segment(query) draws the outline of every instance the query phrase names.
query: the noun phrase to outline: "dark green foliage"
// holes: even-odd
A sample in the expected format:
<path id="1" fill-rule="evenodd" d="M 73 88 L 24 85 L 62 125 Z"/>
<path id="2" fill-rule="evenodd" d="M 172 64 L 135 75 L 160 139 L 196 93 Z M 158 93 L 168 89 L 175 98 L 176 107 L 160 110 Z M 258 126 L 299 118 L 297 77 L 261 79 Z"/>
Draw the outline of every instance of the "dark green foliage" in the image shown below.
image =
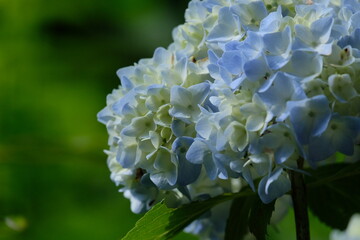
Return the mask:
<path id="1" fill-rule="evenodd" d="M 269 204 L 263 204 L 259 197 L 255 195 L 246 197 L 234 199 L 230 212 L 230 215 L 228 219 L 226 230 L 225 240 L 232 240 L 236 239 L 241 240 L 249 231 L 259 240 L 265 240 L 267 233 L 267 227 L 270 221 L 271 216 L 274 209 L 275 200 Z"/>
<path id="2" fill-rule="evenodd" d="M 122 240 L 161 240 L 170 239 L 180 232 L 184 228 L 194 220 L 216 205 L 235 198 L 245 198 L 253 194 L 252 192 L 244 191 L 236 194 L 224 194 L 208 200 L 190 203 L 177 208 L 169 208 L 162 202 L 157 204 L 138 221 L 135 226 Z"/>
<path id="3" fill-rule="evenodd" d="M 315 215 L 323 222 L 333 228 L 344 230 L 345 229 L 351 216 L 355 213 L 360 212 L 360 162 L 355 164 L 336 164 L 320 167 L 316 170 L 310 171 L 311 175 L 306 177 L 306 181 L 308 185 L 308 199 L 309 207 L 313 213 Z"/>
<path id="4" fill-rule="evenodd" d="M 270 221 L 274 207 L 275 201 L 269 204 L 263 204 L 259 197 L 255 193 L 248 189 L 244 189 L 240 193 L 232 194 L 226 194 L 204 201 L 191 203 L 178 208 L 167 208 L 164 203 L 160 203 L 150 210 L 122 240 L 143 239 L 154 239 L 163 240 L 172 238 L 191 222 L 216 205 L 226 201 L 233 200 L 227 224 L 226 231 L 225 240 L 242 239 L 249 232 L 253 234 L 257 240 L 263 240 L 267 239 L 267 227 Z M 320 167 L 315 170 L 307 170 L 311 175 L 305 177 L 308 190 L 309 207 L 319 219 L 333 228 L 344 229 L 347 225 L 350 218 L 353 214 L 360 211 L 360 188 L 358 188 L 360 173 L 360 163 L 354 164 L 336 164 Z"/>
<path id="5" fill-rule="evenodd" d="M 171 239 L 190 223 L 215 206 L 226 201 L 234 200 L 231 210 L 231 214 L 229 218 L 226 235 L 225 239 L 242 239 L 247 234 L 249 230 L 260 240 L 265 239 L 267 233 L 266 228 L 269 223 L 274 206 L 274 202 L 267 204 L 263 204 L 256 194 L 249 190 L 245 190 L 235 194 L 224 194 L 214 198 L 203 201 L 194 202 L 177 208 L 168 208 L 164 202 L 159 203 L 156 205 L 137 222 L 135 226 L 122 240 L 131 240 L 135 239 L 150 240 L 160 240 Z"/>
<path id="6" fill-rule="evenodd" d="M 249 218 L 249 229 L 251 233 L 253 233 L 257 240 L 264 240 L 266 239 L 267 231 L 267 226 L 270 222 L 270 219 L 274 210 L 274 207 L 275 201 L 271 202 L 272 203 L 266 204 L 262 203 L 262 202 L 258 196 L 256 196 L 252 204 L 251 210 Z"/>
<path id="7" fill-rule="evenodd" d="M 248 197 L 246 198 L 238 198 L 234 200 L 233 201 L 230 211 L 229 217 L 227 221 L 226 229 L 225 240 L 242 239 L 248 232 L 248 216 L 249 218 L 250 209 L 252 205 L 252 201 L 254 197 Z"/>

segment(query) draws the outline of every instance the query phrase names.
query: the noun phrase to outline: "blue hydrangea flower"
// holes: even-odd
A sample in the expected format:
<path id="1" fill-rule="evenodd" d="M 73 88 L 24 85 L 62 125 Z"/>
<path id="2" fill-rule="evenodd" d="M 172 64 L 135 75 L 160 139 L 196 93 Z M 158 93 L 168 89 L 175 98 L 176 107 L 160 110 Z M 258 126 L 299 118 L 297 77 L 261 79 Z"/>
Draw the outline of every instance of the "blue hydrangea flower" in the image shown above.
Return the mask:
<path id="1" fill-rule="evenodd" d="M 298 79 L 293 76 L 281 72 L 277 72 L 272 78 L 268 80 L 268 83 L 263 85 L 263 86 L 260 90 L 259 96 L 263 102 L 267 105 L 273 115 L 277 117 L 280 122 L 284 119 L 283 115 L 287 115 L 288 111 L 287 110 L 287 103 L 290 101 L 304 100 L 306 97 L 304 90 L 302 89 Z"/>
<path id="2" fill-rule="evenodd" d="M 308 154 L 308 160 L 314 163 L 327 159 L 335 153 L 339 152 L 350 156 L 354 154 L 354 146 L 356 141 L 360 134 L 360 117 L 341 116 L 335 113 L 332 117 L 326 129 L 322 134 L 311 139 L 309 143 Z"/>
<path id="3" fill-rule="evenodd" d="M 303 158 L 305 167 L 315 167 L 319 164 L 328 164 L 337 152 L 346 155 L 347 161 L 357 161 L 360 150 L 360 6 L 359 0 L 326 1 L 318 0 L 304 2 L 289 0 L 272 1 L 268 0 L 191 0 L 185 14 L 185 23 L 175 28 L 172 34 L 174 40 L 168 48 L 159 48 L 155 50 L 153 57 L 141 60 L 132 66 L 119 69 L 120 86 L 108 95 L 105 108 L 98 113 L 98 120 L 106 126 L 109 136 L 108 164 L 113 182 L 122 186 L 121 190 L 130 201 L 132 211 L 138 213 L 146 211 L 163 198 L 168 205 L 176 207 L 189 202 L 213 197 L 226 192 L 236 192 L 248 184 L 264 203 L 269 203 L 289 192 L 291 188 L 288 171 L 299 171 L 296 160 Z M 224 224 L 229 208 L 225 206 L 206 214 L 189 226 L 187 231 L 197 234 L 203 239 L 222 239 L 224 232 Z"/>
<path id="4" fill-rule="evenodd" d="M 239 17 L 236 15 L 234 15 L 229 7 L 224 7 L 219 10 L 218 17 L 218 22 L 210 32 L 207 38 L 207 41 L 212 42 L 216 41 L 217 42 L 226 42 L 232 40 L 237 40 L 241 39 L 243 35 L 240 24 Z"/>
<path id="5" fill-rule="evenodd" d="M 278 168 L 268 176 L 266 176 L 260 181 L 258 189 L 258 192 L 261 199 L 264 203 L 269 203 L 288 192 L 291 188 L 291 184 L 289 179 L 286 173 L 284 173 L 282 168 Z"/>
<path id="6" fill-rule="evenodd" d="M 318 136 L 324 132 L 327 127 L 331 117 L 331 110 L 329 106 L 329 102 L 325 96 L 315 96 L 315 97 L 302 100 L 298 101 L 291 101 L 287 103 L 287 107 L 289 114 L 289 118 L 297 138 L 298 143 L 302 145 L 308 145 L 312 137 Z"/>
<path id="7" fill-rule="evenodd" d="M 293 49 L 300 49 L 310 51 L 314 51 L 320 54 L 325 55 L 329 55 L 331 52 L 332 41 L 330 39 L 330 35 L 331 31 L 334 21 L 334 17 L 328 16 L 330 17 L 324 17 L 317 20 L 311 23 L 310 28 L 303 25 L 295 25 L 295 30 L 296 36 L 294 44 Z"/>
<path id="8" fill-rule="evenodd" d="M 189 123 L 196 120 L 200 112 L 200 108 L 197 106 L 202 104 L 207 96 L 209 92 L 210 88 L 209 84 L 205 82 L 192 86 L 187 89 L 180 86 L 174 86 L 171 88 L 170 99 L 170 103 L 172 106 L 169 112 L 170 115 L 185 122 Z"/>

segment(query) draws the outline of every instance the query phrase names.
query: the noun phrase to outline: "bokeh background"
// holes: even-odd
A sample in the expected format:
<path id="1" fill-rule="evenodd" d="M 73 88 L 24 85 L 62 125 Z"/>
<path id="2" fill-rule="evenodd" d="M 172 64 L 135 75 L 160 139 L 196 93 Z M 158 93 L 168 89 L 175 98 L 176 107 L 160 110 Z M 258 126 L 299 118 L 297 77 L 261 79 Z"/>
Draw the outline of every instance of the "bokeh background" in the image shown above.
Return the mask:
<path id="1" fill-rule="evenodd" d="M 107 135 L 105 127 L 96 121 L 96 113 L 104 107 L 106 95 L 119 85 L 119 81 L 115 73 L 118 68 L 130 65 L 145 57 L 151 57 L 155 48 L 160 46 L 167 47 L 171 41 L 171 30 L 177 25 L 184 22 L 183 14 L 189 0 L 109 0 L 105 1 L 85 0 L 0 0 L 0 239 L 13 240 L 86 240 L 103 240 L 120 239 L 131 228 L 140 216 L 130 213 L 128 200 L 123 198 L 109 178 L 109 171 L 106 165 L 106 156 L 102 150 L 107 148 Z M 271 239 L 294 239 L 294 226 L 291 211 L 287 218 L 276 228 L 269 228 Z M 330 230 L 311 217 L 313 239 L 327 239 Z M 177 239 L 197 239 L 185 234 L 181 234 Z"/>

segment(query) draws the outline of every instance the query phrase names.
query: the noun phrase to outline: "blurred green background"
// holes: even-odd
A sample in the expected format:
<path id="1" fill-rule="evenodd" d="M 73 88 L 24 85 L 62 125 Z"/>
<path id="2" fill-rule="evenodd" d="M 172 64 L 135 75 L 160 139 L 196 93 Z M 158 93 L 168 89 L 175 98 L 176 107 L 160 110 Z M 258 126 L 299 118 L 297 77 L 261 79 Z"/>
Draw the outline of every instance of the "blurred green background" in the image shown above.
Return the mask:
<path id="1" fill-rule="evenodd" d="M 85 0 L 65 0 L 61 1 L 43 0 L 0 0 L 0 239 L 17 240 L 68 239 L 72 240 L 119 239 L 131 228 L 140 216 L 130 213 L 128 200 L 123 198 L 109 178 L 109 171 L 106 164 L 106 155 L 101 151 L 107 148 L 107 135 L 105 127 L 96 121 L 96 113 L 104 107 L 106 95 L 119 85 L 119 81 L 115 73 L 118 68 L 130 65 L 145 57 L 151 57 L 155 48 L 159 46 L 167 47 L 171 41 L 171 30 L 177 25 L 184 22 L 183 14 L 189 0 L 109 0 L 105 1 Z M 293 236 L 293 221 L 290 214 L 287 221 L 283 221 L 280 233 L 273 229 L 269 230 L 273 239 L 280 239 L 280 235 L 285 236 Z M 192 239 L 187 235 L 183 234 L 176 239 Z M 320 227 L 326 236 L 328 228 Z"/>

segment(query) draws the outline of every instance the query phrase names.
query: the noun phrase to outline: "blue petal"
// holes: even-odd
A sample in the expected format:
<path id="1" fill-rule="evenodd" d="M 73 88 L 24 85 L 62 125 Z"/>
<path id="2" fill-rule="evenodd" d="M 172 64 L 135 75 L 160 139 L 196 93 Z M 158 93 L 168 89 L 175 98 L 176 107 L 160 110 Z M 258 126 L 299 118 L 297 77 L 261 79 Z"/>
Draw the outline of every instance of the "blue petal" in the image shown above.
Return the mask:
<path id="1" fill-rule="evenodd" d="M 109 121 L 113 119 L 114 119 L 114 117 L 108 106 L 105 107 L 105 108 L 100 111 L 97 115 L 97 117 L 98 121 L 104 124 L 105 124 Z"/>
<path id="2" fill-rule="evenodd" d="M 213 159 L 214 159 L 214 156 L 209 157 L 205 158 L 203 162 L 206 172 L 208 176 L 211 180 L 215 180 L 217 178 L 218 174 L 218 169 Z"/>
<path id="3" fill-rule="evenodd" d="M 233 77 L 231 73 L 224 68 L 223 66 L 219 66 L 219 73 L 222 81 L 223 81 L 228 85 L 230 85 L 232 81 L 232 77 Z"/>
<path id="4" fill-rule="evenodd" d="M 181 186 L 184 186 L 192 183 L 196 181 L 200 174 L 201 170 L 201 165 L 199 164 L 193 164 L 189 162 L 183 157 L 184 158 L 179 158 L 178 175 L 177 184 Z"/>
<path id="5" fill-rule="evenodd" d="M 254 192 L 255 192 L 255 186 L 253 181 L 251 172 L 249 168 L 247 168 L 243 167 L 242 170 L 242 175 L 243 177 L 249 185 Z"/>
<path id="6" fill-rule="evenodd" d="M 240 51 L 226 51 L 221 58 L 220 62 L 218 63 L 222 66 L 228 71 L 232 74 L 236 75 L 240 74 L 243 70 L 243 66 L 244 62 L 242 55 Z"/>
<path id="7" fill-rule="evenodd" d="M 321 43 L 326 43 L 328 40 L 330 36 L 331 31 L 334 20 L 332 16 L 328 17 L 321 18 L 317 20 L 312 23 L 310 28 L 313 35 L 313 38 L 320 42 Z"/>
<path id="8" fill-rule="evenodd" d="M 171 89 L 170 99 L 170 103 L 173 105 L 187 106 L 193 104 L 191 103 L 192 95 L 191 97 L 191 92 L 184 88 L 180 86 L 173 86 Z"/>
<path id="9" fill-rule="evenodd" d="M 326 97 L 322 95 L 319 95 L 312 98 L 307 99 L 299 101 L 292 101 L 287 103 L 287 108 L 290 113 L 290 120 L 295 132 L 297 139 L 299 143 L 304 145 L 309 143 L 311 137 L 320 135 L 327 127 L 331 117 L 331 111 L 329 107 L 329 103 Z"/>
<path id="10" fill-rule="evenodd" d="M 291 31 L 289 26 L 288 26 L 281 32 L 277 32 L 273 33 L 265 34 L 263 38 L 264 40 L 264 48 L 270 53 L 274 55 L 279 55 L 284 53 L 290 50 L 289 47 L 291 44 Z"/>
<path id="11" fill-rule="evenodd" d="M 267 16 L 267 11 L 265 5 L 262 1 L 253 1 L 255 2 L 250 2 L 246 4 L 242 4 L 234 5 L 232 6 L 231 10 L 240 17 L 240 20 L 243 25 L 243 27 L 248 28 L 246 27 L 254 28 L 255 26 L 256 25 L 252 22 L 254 21 L 259 23 L 261 20 Z M 252 25 L 254 26 L 249 26 Z"/>
<path id="12" fill-rule="evenodd" d="M 215 64 L 217 64 L 219 58 L 213 50 L 209 50 L 208 52 L 208 56 L 210 63 Z"/>
<path id="13" fill-rule="evenodd" d="M 197 104 L 202 104 L 209 93 L 210 89 L 210 84 L 206 82 L 204 82 L 192 86 L 188 88 L 192 95 L 192 101 Z"/>
<path id="14" fill-rule="evenodd" d="M 360 28 L 356 28 L 358 29 L 355 29 L 351 36 L 345 36 L 338 41 L 338 45 L 342 48 L 344 48 L 349 45 L 353 47 L 354 48 L 360 49 Z"/>
<path id="15" fill-rule="evenodd" d="M 278 117 L 278 121 L 283 121 L 283 119 L 279 119 L 280 116 L 285 113 L 287 101 L 301 100 L 307 98 L 301 86 L 295 77 L 288 74 L 285 74 L 281 72 L 277 72 L 274 76 L 267 80 L 263 86 L 259 90 L 259 95 L 263 102 L 269 107 L 272 114 Z"/>
<path id="16" fill-rule="evenodd" d="M 281 164 L 285 162 L 295 151 L 295 147 L 293 143 L 291 142 L 284 142 L 282 146 L 275 151 L 274 157 L 277 164 Z"/>
<path id="17" fill-rule="evenodd" d="M 360 118 L 356 117 L 346 117 L 335 114 L 332 118 L 328 125 L 328 127 L 324 133 L 319 136 L 312 138 L 309 144 L 309 149 L 308 160 L 313 163 L 318 162 L 324 160 L 333 155 L 337 151 L 349 156 L 353 155 L 354 151 L 354 147 L 355 141 L 359 136 L 360 132 Z"/>
<path id="18" fill-rule="evenodd" d="M 171 59 L 171 55 L 170 51 L 169 51 L 164 48 L 160 47 L 155 50 L 153 58 L 155 64 L 159 65 L 165 63 L 169 62 L 169 59 Z"/>
<path id="19" fill-rule="evenodd" d="M 135 99 L 136 93 L 133 88 L 131 91 L 130 91 L 120 99 L 117 101 L 112 105 L 112 109 L 115 113 L 119 115 L 123 115 L 126 110 L 127 107 L 137 101 Z"/>
<path id="20" fill-rule="evenodd" d="M 171 125 L 171 129 L 173 133 L 176 137 L 179 137 L 184 136 L 184 135 L 186 131 L 186 123 L 180 120 L 176 119 L 174 119 Z"/>
<path id="21" fill-rule="evenodd" d="M 128 67 L 122 68 L 117 71 L 117 74 L 121 81 L 121 86 L 127 91 L 131 90 L 134 86 L 134 85 L 128 77 L 134 74 L 135 67 L 133 66 Z"/>
<path id="22" fill-rule="evenodd" d="M 123 148 L 121 147 L 119 147 L 116 157 L 117 161 L 119 162 L 121 166 L 125 168 L 129 168 L 133 167 L 136 159 L 137 146 L 135 144 L 133 145 L 127 146 Z"/>
<path id="23" fill-rule="evenodd" d="M 264 78 L 270 71 L 270 69 L 269 69 L 265 59 L 262 57 L 260 57 L 249 61 L 244 64 L 244 70 L 245 74 L 250 81 L 257 81 Z"/>
<path id="24" fill-rule="evenodd" d="M 282 12 L 281 5 L 279 5 L 276 12 L 272 12 L 270 13 L 261 21 L 259 31 L 262 32 L 273 32 L 278 31 L 281 25 L 282 16 Z"/>
<path id="25" fill-rule="evenodd" d="M 196 124 L 195 128 L 198 134 L 205 139 L 208 139 L 210 137 L 212 130 L 211 124 L 209 118 L 207 117 L 202 117 Z"/>
<path id="26" fill-rule="evenodd" d="M 351 17 L 350 22 L 351 20 L 351 26 L 352 24 L 353 29 L 357 29 L 360 28 L 360 12 L 357 12 Z"/>
<path id="27" fill-rule="evenodd" d="M 185 57 L 182 58 L 176 63 L 175 68 L 176 72 L 179 73 L 182 79 L 185 80 L 187 76 L 187 69 L 188 59 Z"/>
<path id="28" fill-rule="evenodd" d="M 235 35 L 236 31 L 240 33 L 240 23 L 238 23 L 235 17 L 231 12 L 229 7 L 224 7 L 219 10 L 218 24 L 212 29 L 207 38 L 207 40 L 211 42 L 216 41 L 226 41 L 232 39 Z"/>
<path id="29" fill-rule="evenodd" d="M 161 173 L 154 173 L 150 175 L 150 178 L 151 180 L 158 188 L 166 190 L 166 189 L 170 189 L 172 188 L 171 185 L 169 185 L 168 181 L 164 174 L 164 173 L 159 172 Z"/>
<path id="30" fill-rule="evenodd" d="M 175 158 L 174 161 L 176 161 L 178 166 L 178 178 L 176 183 L 181 186 L 184 186 L 193 183 L 197 179 L 200 174 L 201 169 L 201 165 L 199 164 L 194 164 L 190 162 L 186 159 L 186 154 L 190 146 L 193 142 L 193 139 L 189 137 L 180 137 L 175 140 L 172 146 L 172 150 L 175 154 Z"/>
<path id="31" fill-rule="evenodd" d="M 283 71 L 299 77 L 303 77 L 303 81 L 310 80 L 314 78 L 322 72 L 323 62 L 322 58 L 318 53 L 314 52 L 294 51 L 288 64 L 284 66 Z"/>
<path id="32" fill-rule="evenodd" d="M 209 154 L 211 155 L 211 152 L 208 147 L 207 144 L 200 140 L 195 139 L 195 140 L 191 145 L 186 154 L 186 159 L 190 162 L 195 164 L 199 164 L 203 163 L 204 158 Z"/>
<path id="33" fill-rule="evenodd" d="M 279 197 L 283 196 L 286 193 L 291 190 L 291 185 L 290 181 L 286 175 L 281 173 L 283 172 L 282 168 L 275 170 L 270 176 L 266 176 L 260 181 L 258 189 L 258 193 L 263 203 L 267 204 L 271 202 Z"/>
<path id="34" fill-rule="evenodd" d="M 267 61 L 270 68 L 274 70 L 277 70 L 281 68 L 287 64 L 289 60 L 289 59 L 287 56 L 286 58 L 283 56 L 267 56 Z"/>

